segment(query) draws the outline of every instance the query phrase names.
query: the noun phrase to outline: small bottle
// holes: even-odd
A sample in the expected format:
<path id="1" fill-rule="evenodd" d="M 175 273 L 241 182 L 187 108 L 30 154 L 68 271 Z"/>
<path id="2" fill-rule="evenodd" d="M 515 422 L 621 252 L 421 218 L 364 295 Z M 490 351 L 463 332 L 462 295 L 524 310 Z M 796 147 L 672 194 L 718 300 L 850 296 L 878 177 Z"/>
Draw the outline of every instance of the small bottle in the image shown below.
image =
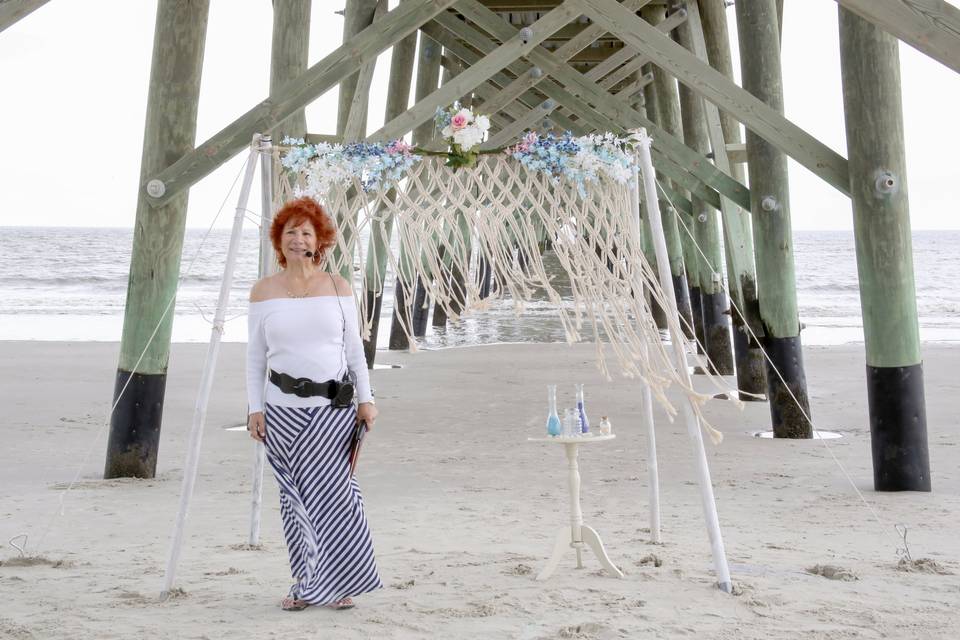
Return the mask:
<path id="1" fill-rule="evenodd" d="M 599 430 L 601 435 L 609 435 L 612 433 L 612 429 L 611 424 L 607 416 L 602 416 L 601 420 L 599 424 Z"/>
<path id="2" fill-rule="evenodd" d="M 579 423 L 581 433 L 589 433 L 589 421 L 585 412 L 584 405 L 584 395 L 583 384 L 576 384 L 576 407 Z"/>
<path id="3" fill-rule="evenodd" d="M 553 436 L 559 436 L 561 433 L 561 423 L 557 413 L 556 394 L 557 385 L 547 385 L 548 393 L 548 416 L 546 426 L 548 435 Z"/>
<path id="4" fill-rule="evenodd" d="M 571 408 L 567 408 L 565 411 L 562 433 L 563 437 L 572 437 L 579 434 L 579 421 L 575 409 Z"/>

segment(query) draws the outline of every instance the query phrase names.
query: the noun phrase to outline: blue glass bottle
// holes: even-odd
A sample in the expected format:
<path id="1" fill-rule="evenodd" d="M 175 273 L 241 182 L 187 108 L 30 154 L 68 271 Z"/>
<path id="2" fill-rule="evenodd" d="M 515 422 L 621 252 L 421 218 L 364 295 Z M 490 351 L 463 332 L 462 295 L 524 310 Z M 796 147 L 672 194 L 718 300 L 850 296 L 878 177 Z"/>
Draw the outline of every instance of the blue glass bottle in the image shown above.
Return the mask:
<path id="1" fill-rule="evenodd" d="M 561 433 L 561 425 L 559 417 L 557 413 L 556 394 L 557 385 L 548 385 L 548 403 L 549 411 L 547 421 L 547 433 L 551 436 L 559 436 Z"/>
<path id="2" fill-rule="evenodd" d="M 583 384 L 576 384 L 576 407 L 581 433 L 589 433 L 589 422 L 584 407 L 584 395 Z"/>

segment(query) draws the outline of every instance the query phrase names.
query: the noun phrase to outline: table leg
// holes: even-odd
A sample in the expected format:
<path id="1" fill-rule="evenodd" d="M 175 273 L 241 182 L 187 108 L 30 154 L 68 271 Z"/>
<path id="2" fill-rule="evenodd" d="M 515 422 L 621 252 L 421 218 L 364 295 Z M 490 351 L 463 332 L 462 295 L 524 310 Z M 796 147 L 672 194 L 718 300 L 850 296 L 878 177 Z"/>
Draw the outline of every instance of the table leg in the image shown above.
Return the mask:
<path id="1" fill-rule="evenodd" d="M 556 538 L 553 552 L 547 564 L 535 580 L 542 581 L 547 579 L 553 574 L 564 554 L 570 545 L 569 538 L 569 531 L 567 527 L 562 527 L 558 532 Z"/>
<path id="2" fill-rule="evenodd" d="M 571 523 L 570 533 L 571 545 L 575 550 L 577 558 L 577 568 L 583 568 L 582 555 L 583 541 L 581 529 L 583 524 L 580 496 L 580 488 L 581 482 L 578 465 L 578 451 L 579 445 L 575 443 L 569 443 L 565 445 L 568 462 L 569 476 Z"/>
<path id="3" fill-rule="evenodd" d="M 607 554 L 605 549 L 596 531 L 588 525 L 582 525 L 581 529 L 584 541 L 592 550 L 604 568 L 610 573 L 616 577 L 623 578 L 623 574 L 613 563 Z"/>

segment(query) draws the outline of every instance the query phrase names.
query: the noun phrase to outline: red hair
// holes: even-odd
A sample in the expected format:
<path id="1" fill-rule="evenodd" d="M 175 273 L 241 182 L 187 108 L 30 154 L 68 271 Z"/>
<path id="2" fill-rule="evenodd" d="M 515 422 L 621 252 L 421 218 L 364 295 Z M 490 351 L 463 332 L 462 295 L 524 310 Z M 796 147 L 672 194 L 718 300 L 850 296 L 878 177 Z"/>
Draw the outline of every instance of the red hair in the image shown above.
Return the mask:
<path id="1" fill-rule="evenodd" d="M 322 205 L 309 197 L 301 197 L 284 204 L 274 217 L 270 230 L 270 238 L 275 251 L 280 267 L 287 267 L 286 259 L 281 250 L 281 238 L 284 228 L 291 221 L 295 227 L 306 222 L 310 222 L 314 228 L 317 240 L 317 251 L 313 259 L 318 265 L 327 250 L 334 246 L 337 230 L 332 220 Z"/>

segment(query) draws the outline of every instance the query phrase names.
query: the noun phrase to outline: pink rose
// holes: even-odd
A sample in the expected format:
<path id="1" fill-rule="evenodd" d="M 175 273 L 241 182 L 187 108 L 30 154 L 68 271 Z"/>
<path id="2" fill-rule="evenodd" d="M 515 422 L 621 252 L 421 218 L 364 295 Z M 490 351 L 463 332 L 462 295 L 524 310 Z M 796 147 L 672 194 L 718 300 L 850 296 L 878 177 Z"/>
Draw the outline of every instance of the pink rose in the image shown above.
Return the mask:
<path id="1" fill-rule="evenodd" d="M 453 130 L 459 130 L 463 128 L 467 125 L 467 118 L 462 114 L 458 113 L 452 117 L 450 123 Z"/>

